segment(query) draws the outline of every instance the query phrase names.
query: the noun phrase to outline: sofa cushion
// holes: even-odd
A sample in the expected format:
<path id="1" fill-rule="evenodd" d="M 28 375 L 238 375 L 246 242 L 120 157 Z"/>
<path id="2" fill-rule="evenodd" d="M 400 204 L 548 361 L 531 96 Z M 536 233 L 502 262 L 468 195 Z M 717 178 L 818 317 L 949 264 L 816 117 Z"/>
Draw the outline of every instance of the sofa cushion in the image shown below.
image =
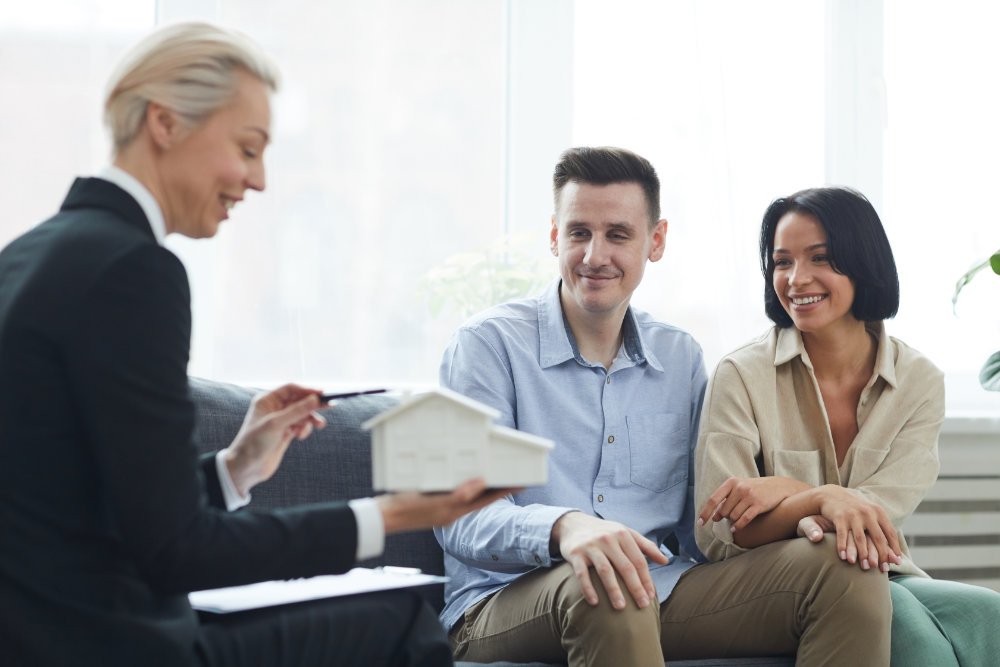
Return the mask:
<path id="1" fill-rule="evenodd" d="M 339 401 L 335 406 L 321 411 L 329 424 L 302 441 L 292 443 L 279 469 L 271 479 L 254 488 L 249 509 L 267 509 L 327 501 L 341 501 L 372 496 L 370 434 L 359 425 L 371 417 L 396 405 L 399 400 L 389 395 L 371 395 Z M 229 445 L 238 431 L 251 399 L 260 390 L 192 377 L 189 385 L 196 407 L 196 436 L 200 451 L 214 451 Z M 427 573 L 443 575 L 442 552 L 430 529 L 387 536 L 385 552 L 381 557 L 362 562 L 362 566 L 372 567 L 384 564 L 419 568 Z M 439 610 L 444 601 L 435 598 L 434 603 Z"/>

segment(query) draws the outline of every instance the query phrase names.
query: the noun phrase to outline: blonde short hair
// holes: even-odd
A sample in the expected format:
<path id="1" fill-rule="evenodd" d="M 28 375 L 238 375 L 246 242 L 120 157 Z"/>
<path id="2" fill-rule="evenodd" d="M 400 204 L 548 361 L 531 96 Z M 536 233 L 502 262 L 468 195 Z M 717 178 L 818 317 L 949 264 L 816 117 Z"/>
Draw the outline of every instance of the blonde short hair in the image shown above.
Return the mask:
<path id="1" fill-rule="evenodd" d="M 186 124 L 193 126 L 227 103 L 238 88 L 238 70 L 244 70 L 257 77 L 274 92 L 278 89 L 279 77 L 276 65 L 260 46 L 241 33 L 204 23 L 180 23 L 157 30 L 133 47 L 120 62 L 109 80 L 104 110 L 104 120 L 112 135 L 114 153 L 118 153 L 132 142 L 140 131 L 150 102 L 155 102 L 178 113 Z"/>

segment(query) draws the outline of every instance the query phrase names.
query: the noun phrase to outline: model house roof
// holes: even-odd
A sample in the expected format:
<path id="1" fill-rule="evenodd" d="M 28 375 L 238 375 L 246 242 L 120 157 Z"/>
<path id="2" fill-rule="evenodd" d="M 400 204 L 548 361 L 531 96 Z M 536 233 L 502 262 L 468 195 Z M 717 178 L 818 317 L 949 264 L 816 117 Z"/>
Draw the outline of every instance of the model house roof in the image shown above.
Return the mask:
<path id="1" fill-rule="evenodd" d="M 442 387 L 438 387 L 404 399 L 397 405 L 392 408 L 373 417 L 362 424 L 362 428 L 370 430 L 384 421 L 392 419 L 405 412 L 434 398 L 443 398 L 459 408 L 485 416 L 492 420 L 500 416 L 499 411 L 456 392 Z"/>
<path id="2" fill-rule="evenodd" d="M 514 429 L 494 424 L 491 428 L 491 435 L 504 439 L 513 441 L 539 449 L 550 450 L 554 448 L 554 443 L 549 439 Z"/>

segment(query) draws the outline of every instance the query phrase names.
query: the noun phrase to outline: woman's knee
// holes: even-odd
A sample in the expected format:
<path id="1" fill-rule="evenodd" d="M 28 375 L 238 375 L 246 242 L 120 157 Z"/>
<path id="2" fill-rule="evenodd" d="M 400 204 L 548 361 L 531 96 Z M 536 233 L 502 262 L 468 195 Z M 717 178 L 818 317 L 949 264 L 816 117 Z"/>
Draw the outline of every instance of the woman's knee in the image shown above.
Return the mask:
<path id="1" fill-rule="evenodd" d="M 876 569 L 862 570 L 858 564 L 842 560 L 837 553 L 835 535 L 827 534 L 822 543 L 813 543 L 803 538 L 790 541 L 791 556 L 813 578 L 818 588 L 816 594 L 838 599 L 839 604 L 853 608 L 856 613 L 872 622 L 885 624 L 887 630 L 891 614 L 891 603 L 888 576 Z"/>
<path id="2" fill-rule="evenodd" d="M 959 664 L 951 642 L 930 611 L 909 591 L 897 582 L 890 580 L 890 592 L 893 608 L 891 639 L 891 665 L 902 667 L 917 664 L 931 664 L 946 667 Z"/>

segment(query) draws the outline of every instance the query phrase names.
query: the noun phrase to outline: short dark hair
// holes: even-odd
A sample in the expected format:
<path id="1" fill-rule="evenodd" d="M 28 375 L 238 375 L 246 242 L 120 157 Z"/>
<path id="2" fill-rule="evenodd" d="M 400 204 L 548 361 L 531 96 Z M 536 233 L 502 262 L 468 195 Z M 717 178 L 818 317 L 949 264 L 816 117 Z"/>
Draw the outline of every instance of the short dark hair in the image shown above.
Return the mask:
<path id="1" fill-rule="evenodd" d="M 827 236 L 827 252 L 833 269 L 854 281 L 855 293 L 851 314 L 860 321 L 877 321 L 894 317 L 899 307 L 899 281 L 892 250 L 877 212 L 865 196 L 855 190 L 844 187 L 824 187 L 803 190 L 787 197 L 777 199 L 771 203 L 764 215 L 761 227 L 759 243 L 761 267 L 765 279 L 764 292 L 765 312 L 774 323 L 783 328 L 792 326 L 793 322 L 781 304 L 773 286 L 774 261 L 773 256 L 775 231 L 780 220 L 789 212 L 810 215 L 821 224 Z"/>
<path id="2" fill-rule="evenodd" d="M 660 184 L 656 171 L 649 161 L 633 152 L 618 147 L 574 147 L 564 151 L 555 167 L 553 175 L 553 192 L 556 211 L 558 211 L 561 192 L 567 183 L 572 182 L 595 185 L 606 185 L 618 183 L 637 183 L 642 189 L 646 198 L 651 228 L 660 218 L 660 204 L 659 200 Z"/>

